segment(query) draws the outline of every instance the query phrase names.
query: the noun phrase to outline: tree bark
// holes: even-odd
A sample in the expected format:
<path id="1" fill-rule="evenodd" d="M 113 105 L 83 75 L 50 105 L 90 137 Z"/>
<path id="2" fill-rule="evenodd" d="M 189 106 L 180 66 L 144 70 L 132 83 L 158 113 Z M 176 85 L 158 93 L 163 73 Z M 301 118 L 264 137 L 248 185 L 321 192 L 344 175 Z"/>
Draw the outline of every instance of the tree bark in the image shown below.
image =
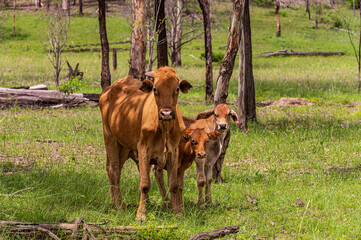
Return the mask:
<path id="1" fill-rule="evenodd" d="M 210 4 L 209 0 L 198 0 L 203 16 L 203 20 L 205 39 L 205 47 L 206 69 L 206 95 L 205 99 L 207 103 L 209 103 L 213 102 L 214 95 L 213 94 L 213 83 L 212 62 L 212 48 L 211 29 L 210 8 Z"/>
<path id="2" fill-rule="evenodd" d="M 309 19 L 310 20 L 311 20 L 311 16 L 309 4 L 310 2 L 310 0 L 306 0 L 306 12 L 308 13 Z"/>
<path id="3" fill-rule="evenodd" d="M 242 28 L 240 53 L 239 60 L 239 66 L 238 89 L 238 96 L 237 103 L 238 115 L 240 122 L 239 128 L 243 130 L 247 130 L 247 120 L 256 121 L 256 109 L 254 79 L 253 75 L 252 56 L 251 28 L 250 24 L 249 5 L 249 0 L 245 0 L 244 5 L 243 11 L 244 11 Z"/>
<path id="4" fill-rule="evenodd" d="M 105 0 L 98 0 L 99 8 L 99 14 L 98 18 L 99 22 L 99 31 L 101 44 L 102 52 L 102 60 L 101 81 L 101 85 L 103 89 L 111 85 L 111 77 L 109 65 L 109 46 L 107 37 L 106 24 L 106 7 Z"/>
<path id="5" fill-rule="evenodd" d="M 181 51 L 182 35 L 183 31 L 182 26 L 182 18 L 183 0 L 176 0 L 176 8 L 171 9 L 172 20 L 171 23 L 172 24 L 171 29 L 172 27 L 171 34 L 171 42 L 172 40 L 171 47 L 171 60 L 172 66 L 180 66 L 182 65 L 181 60 Z"/>
<path id="6" fill-rule="evenodd" d="M 276 0 L 275 3 L 275 9 L 277 22 L 276 37 L 281 37 L 281 27 L 280 18 L 279 14 L 280 4 L 279 0 Z"/>
<path id="7" fill-rule="evenodd" d="M 82 15 L 83 15 L 83 0 L 79 0 L 79 14 Z"/>
<path id="8" fill-rule="evenodd" d="M 226 53 L 222 61 L 220 68 L 219 74 L 217 80 L 217 84 L 214 101 L 214 107 L 221 103 L 225 104 L 228 96 L 228 88 L 230 79 L 233 72 L 234 65 L 236 56 L 239 48 L 240 39 L 240 35 L 242 16 L 242 4 L 241 0 L 234 0 L 233 9 L 233 15 L 231 28 L 230 28 L 228 37 Z"/>
<path id="9" fill-rule="evenodd" d="M 133 21 L 133 25 L 131 39 L 130 57 L 129 76 L 133 77 L 140 80 L 145 80 L 146 56 L 146 43 L 147 39 L 146 18 L 146 9 L 144 0 L 132 0 Z"/>
<path id="10" fill-rule="evenodd" d="M 167 41 L 166 28 L 165 7 L 164 0 L 155 0 L 155 11 L 156 27 L 158 36 L 157 49 L 157 54 L 158 68 L 162 67 L 163 66 L 168 66 L 168 56 Z"/>
<path id="11" fill-rule="evenodd" d="M 319 28 L 318 27 L 317 11 L 317 0 L 315 0 L 315 29 Z"/>

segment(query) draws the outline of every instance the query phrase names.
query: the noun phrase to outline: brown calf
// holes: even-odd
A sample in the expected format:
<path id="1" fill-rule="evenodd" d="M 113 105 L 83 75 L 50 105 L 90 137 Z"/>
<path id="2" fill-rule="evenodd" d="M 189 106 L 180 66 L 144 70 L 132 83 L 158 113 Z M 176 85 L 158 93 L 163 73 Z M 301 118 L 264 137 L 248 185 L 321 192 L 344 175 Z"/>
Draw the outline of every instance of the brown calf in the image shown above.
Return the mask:
<path id="1" fill-rule="evenodd" d="M 236 124 L 238 124 L 238 117 L 236 113 L 225 104 L 218 104 L 214 109 L 203 112 L 198 115 L 197 120 L 187 118 L 183 117 L 184 122 L 187 128 L 204 128 L 205 132 L 209 133 L 215 131 L 220 132 L 221 136 L 214 141 L 210 141 L 207 146 L 206 151 L 207 155 L 203 165 L 202 169 L 197 167 L 198 175 L 204 174 L 205 178 L 204 181 L 197 181 L 198 186 L 199 190 L 199 197 L 198 202 L 200 205 L 204 205 L 203 192 L 203 186 L 206 185 L 205 203 L 209 204 L 212 202 L 211 197 L 211 192 L 212 170 L 214 164 L 215 164 L 221 153 L 224 142 L 227 132 L 229 128 L 229 124 L 230 118 Z"/>
<path id="2" fill-rule="evenodd" d="M 186 93 L 193 86 L 185 80 L 181 81 L 172 69 L 168 67 L 162 67 L 155 71 L 145 74 L 153 79 L 153 81 L 146 80 L 142 82 L 129 76 L 125 78 L 118 80 L 112 85 L 104 90 L 100 98 L 99 103 L 102 115 L 104 136 L 107 158 L 107 162 L 106 166 L 109 182 L 111 198 L 114 205 L 124 207 L 119 188 L 119 182 L 122 168 L 126 160 L 135 153 L 138 157 L 133 157 L 139 163 L 140 183 L 140 202 L 136 218 L 144 221 L 146 213 L 145 205 L 151 185 L 149 173 L 150 169 L 150 164 L 155 164 L 164 169 L 167 164 L 169 190 L 171 194 L 171 202 L 170 207 L 176 214 L 180 212 L 178 194 L 177 172 L 178 166 L 178 146 L 185 130 L 184 122 L 177 106 L 178 95 L 179 91 Z"/>
<path id="3" fill-rule="evenodd" d="M 207 155 L 206 151 L 208 140 L 217 140 L 221 133 L 214 131 L 207 133 L 202 129 L 193 129 L 187 128 L 182 140 L 180 141 L 179 146 L 178 176 L 179 196 L 179 200 L 182 207 L 183 203 L 183 197 L 184 175 L 185 172 L 192 164 L 194 160 L 196 162 L 197 174 L 197 183 L 204 182 L 205 177 L 203 173 L 204 171 L 204 163 Z M 155 167 L 154 169 L 155 175 L 162 197 L 166 201 L 168 201 L 166 190 L 164 184 L 163 172 L 162 169 Z M 199 192 L 199 197 L 201 197 L 203 191 L 201 189 Z"/>

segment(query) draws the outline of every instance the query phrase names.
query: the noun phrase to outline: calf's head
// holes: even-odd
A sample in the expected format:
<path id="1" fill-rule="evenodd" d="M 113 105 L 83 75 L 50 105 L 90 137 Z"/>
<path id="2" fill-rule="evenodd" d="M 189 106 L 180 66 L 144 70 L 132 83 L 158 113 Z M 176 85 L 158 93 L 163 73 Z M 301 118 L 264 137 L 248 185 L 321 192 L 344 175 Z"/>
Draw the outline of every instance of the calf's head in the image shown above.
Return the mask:
<path id="1" fill-rule="evenodd" d="M 210 117 L 213 116 L 216 127 L 216 131 L 223 132 L 228 129 L 229 129 L 229 124 L 230 118 L 237 126 L 239 123 L 238 116 L 235 111 L 232 110 L 228 105 L 224 104 L 219 104 L 214 108 L 198 114 L 197 119 L 205 119 Z"/>
<path id="2" fill-rule="evenodd" d="M 163 121 L 167 121 L 172 120 L 176 118 L 176 107 L 178 98 L 179 90 L 183 93 L 187 93 L 192 87 L 190 83 L 185 80 L 180 80 L 176 74 L 174 70 L 169 67 L 162 67 L 158 69 L 158 70 L 146 73 L 146 76 L 152 80 L 144 80 L 140 89 L 141 90 L 147 93 L 153 91 L 153 92 L 158 109 L 158 119 Z"/>

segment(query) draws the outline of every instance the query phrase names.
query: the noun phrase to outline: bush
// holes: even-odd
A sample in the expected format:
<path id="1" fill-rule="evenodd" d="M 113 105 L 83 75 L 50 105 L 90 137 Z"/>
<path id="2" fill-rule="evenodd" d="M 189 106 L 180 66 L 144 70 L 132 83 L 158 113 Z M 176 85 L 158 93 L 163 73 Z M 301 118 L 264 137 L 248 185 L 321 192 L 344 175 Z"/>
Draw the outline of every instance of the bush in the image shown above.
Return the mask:
<path id="1" fill-rule="evenodd" d="M 265 7 L 274 7 L 275 3 L 275 0 L 254 0 L 254 6 Z"/>
<path id="2" fill-rule="evenodd" d="M 223 60 L 224 54 L 225 53 L 216 53 L 212 52 L 212 62 L 221 62 Z M 205 53 L 202 53 L 200 57 L 201 59 L 205 59 Z"/>
<path id="3" fill-rule="evenodd" d="M 82 87 L 83 81 L 78 78 L 78 76 L 76 77 L 72 77 L 72 76 L 67 80 L 65 81 L 60 83 L 59 87 L 59 91 L 65 93 L 67 96 L 72 93 L 80 91 L 81 87 Z"/>

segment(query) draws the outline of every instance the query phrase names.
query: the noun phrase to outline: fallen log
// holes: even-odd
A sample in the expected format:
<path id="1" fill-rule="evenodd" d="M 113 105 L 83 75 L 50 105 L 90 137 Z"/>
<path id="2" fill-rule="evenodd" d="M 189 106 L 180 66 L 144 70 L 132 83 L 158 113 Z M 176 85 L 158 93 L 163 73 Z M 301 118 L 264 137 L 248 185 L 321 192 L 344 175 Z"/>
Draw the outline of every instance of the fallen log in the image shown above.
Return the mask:
<path id="1" fill-rule="evenodd" d="M 273 52 L 269 52 L 260 54 L 258 57 L 264 57 L 283 56 L 328 56 L 341 55 L 345 55 L 345 53 L 343 52 L 317 52 L 319 51 L 311 52 L 298 52 L 291 50 L 289 53 L 288 50 L 279 50 L 281 51 Z"/>
<path id="2" fill-rule="evenodd" d="M 146 227 L 120 226 L 106 226 L 102 225 L 103 223 L 98 224 L 92 223 L 87 223 L 82 217 L 75 219 L 75 223 L 51 223 L 29 222 L 4 221 L 0 221 L 0 233 L 2 232 L 8 235 L 16 235 L 31 236 L 45 234 L 55 239 L 59 239 L 54 232 L 58 232 L 60 231 L 64 234 L 69 235 L 73 239 L 77 239 L 81 236 L 89 236 L 95 240 L 95 236 L 103 236 L 116 234 L 120 234 L 126 237 L 135 237 L 139 233 L 143 231 L 150 230 Z M 155 231 L 170 230 L 177 229 L 177 226 L 158 226 L 151 229 Z"/>
<path id="3" fill-rule="evenodd" d="M 16 89 L 0 88 L 0 108 L 15 106 L 15 105 L 25 107 L 50 107 L 60 105 L 63 107 L 70 107 L 86 105 L 91 105 L 89 106 L 98 105 L 97 101 L 93 101 L 85 97 L 84 94 L 79 93 L 75 93 L 67 95 L 61 92 L 53 90 L 40 90 L 20 89 Z"/>
<path id="4" fill-rule="evenodd" d="M 214 230 L 207 232 L 202 232 L 195 235 L 189 238 L 188 240 L 209 240 L 223 237 L 227 235 L 237 233 L 239 230 L 239 226 L 237 225 L 231 225 L 223 228 Z"/>

